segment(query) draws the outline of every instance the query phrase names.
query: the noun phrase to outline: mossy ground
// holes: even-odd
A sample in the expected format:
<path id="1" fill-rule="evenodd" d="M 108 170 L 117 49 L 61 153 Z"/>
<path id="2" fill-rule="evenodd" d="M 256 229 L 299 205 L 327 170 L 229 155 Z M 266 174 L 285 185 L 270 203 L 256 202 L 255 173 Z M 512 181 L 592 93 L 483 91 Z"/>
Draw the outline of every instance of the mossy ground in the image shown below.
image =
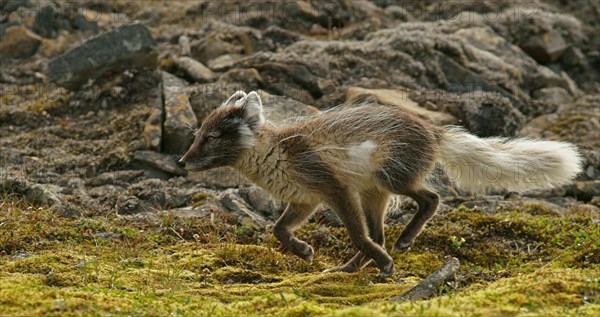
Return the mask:
<path id="1" fill-rule="evenodd" d="M 564 215 L 536 206 L 527 206 L 518 211 L 497 209 L 492 215 L 476 209 L 459 208 L 436 217 L 424 231 L 411 251 L 405 254 L 394 254 L 397 272 L 384 282 L 372 282 L 378 271 L 372 266 L 356 274 L 321 274 L 322 270 L 349 258 L 353 252 L 343 228 L 328 228 L 317 223 L 310 223 L 299 230 L 298 236 L 314 245 L 317 253 L 312 266 L 279 249 L 279 244 L 268 230 L 261 231 L 230 225 L 218 212 L 214 224 L 207 219 L 181 218 L 168 213 L 158 221 L 140 217 L 121 217 L 111 214 L 85 218 L 63 218 L 54 214 L 51 208 L 28 205 L 12 197 L 1 197 L 0 202 L 0 316 L 79 316 L 83 315 L 176 316 L 297 316 L 330 315 L 343 316 L 472 315 L 596 315 L 600 313 L 600 230 L 597 213 L 576 209 Z M 424 301 L 391 303 L 389 299 L 406 291 L 443 264 L 446 256 L 457 256 L 463 263 L 455 281 L 448 284 L 437 297 Z M 385 229 L 391 244 L 401 230 L 402 226 L 392 226 Z"/>

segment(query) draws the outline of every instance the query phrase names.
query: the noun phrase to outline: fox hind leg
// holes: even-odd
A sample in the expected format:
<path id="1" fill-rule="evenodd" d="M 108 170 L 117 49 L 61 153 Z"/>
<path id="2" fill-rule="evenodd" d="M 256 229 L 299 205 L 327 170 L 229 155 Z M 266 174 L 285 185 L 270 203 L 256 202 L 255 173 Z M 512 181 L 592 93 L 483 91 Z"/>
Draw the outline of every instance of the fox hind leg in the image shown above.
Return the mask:
<path id="1" fill-rule="evenodd" d="M 380 270 L 379 277 L 384 278 L 392 275 L 394 268 L 394 264 L 393 260 L 380 244 L 375 242 L 370 238 L 365 217 L 361 207 L 348 188 L 340 187 L 333 191 L 325 193 L 323 197 L 325 200 L 341 219 L 349 233 L 350 237 L 354 244 L 366 257 L 374 260 Z"/>
<path id="2" fill-rule="evenodd" d="M 439 204 L 439 196 L 434 192 L 427 189 L 420 189 L 405 193 L 408 196 L 415 200 L 418 205 L 418 210 L 395 243 L 393 249 L 400 252 L 406 252 L 414 242 L 416 238 L 420 233 L 426 224 L 435 213 Z"/>
<path id="3" fill-rule="evenodd" d="M 383 223 L 389 197 L 389 193 L 380 190 L 376 188 L 371 188 L 360 193 L 361 206 L 365 215 L 370 237 L 374 242 L 383 247 L 385 240 Z M 359 250 L 348 262 L 342 265 L 325 270 L 324 273 L 335 272 L 355 272 L 361 269 L 370 263 L 371 259 L 366 256 Z"/>

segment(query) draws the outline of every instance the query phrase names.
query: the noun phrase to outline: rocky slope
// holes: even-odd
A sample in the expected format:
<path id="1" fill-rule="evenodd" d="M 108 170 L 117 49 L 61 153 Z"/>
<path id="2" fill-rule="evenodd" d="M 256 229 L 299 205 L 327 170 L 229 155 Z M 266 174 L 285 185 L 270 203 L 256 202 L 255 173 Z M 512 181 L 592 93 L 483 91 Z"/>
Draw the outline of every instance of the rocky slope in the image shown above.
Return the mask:
<path id="1" fill-rule="evenodd" d="M 578 269 L 598 270 L 598 246 L 591 237 L 597 237 L 600 200 L 600 76 L 599 6 L 593 1 L 528 3 L 472 1 L 465 3 L 337 0 L 333 1 L 253 1 L 248 3 L 199 1 L 83 1 L 0 1 L 0 137 L 0 191 L 6 204 L 22 201 L 67 221 L 105 221 L 120 226 L 120 219 L 143 223 L 132 228 L 163 228 L 165 217 L 196 223 L 182 232 L 172 229 L 160 232 L 161 236 L 196 242 L 202 225 L 223 218 L 233 231 L 251 230 L 251 237 L 238 242 L 253 244 L 272 239 L 267 229 L 286 205 L 273 199 L 228 168 L 190 175 L 175 164 L 204 117 L 236 90 L 259 90 L 269 119 L 275 122 L 356 101 L 369 101 L 406 109 L 435 124 L 459 124 L 478 136 L 514 136 L 571 141 L 579 147 L 585 159 L 584 171 L 573 184 L 552 190 L 475 196 L 463 195 L 442 178 L 438 185 L 444 201 L 436 221 L 423 235 L 423 243 L 442 243 L 431 250 L 423 244 L 415 246 L 414 262 L 456 256 L 470 265 L 486 266 L 493 278 L 513 277 L 522 271 L 512 268 L 492 269 L 494 255 L 503 259 L 512 248 L 506 244 L 553 243 L 540 238 L 537 228 L 525 239 L 515 227 L 488 234 L 503 241 L 488 245 L 479 240 L 482 221 L 499 227 L 498 213 L 517 222 L 524 220 L 509 210 L 526 210 L 539 222 L 567 221 L 571 212 L 585 218 L 571 229 L 586 232 L 591 255 L 575 254 Z M 327 256 L 336 253 L 330 230 L 339 230 L 339 220 L 324 207 L 314 217 L 308 234 Z M 43 252 L 30 244 L 15 244 L 10 232 L 21 219 L 3 206 L 0 224 L 7 224 L 1 233 L 0 256 L 6 261 L 23 252 Z M 397 233 L 416 211 L 411 200 L 395 197 L 388 220 L 389 230 Z M 474 223 L 467 228 L 471 247 L 495 248 L 497 254 L 476 255 L 461 251 L 460 229 L 452 227 L 467 218 Z M 468 279 L 458 289 L 482 278 L 470 267 L 460 273 Z M 415 267 L 399 267 L 401 276 L 415 275 Z M 458 207 L 478 210 L 478 217 L 457 212 Z M 545 250 L 544 257 L 559 256 L 555 246 Z M 106 231 L 93 226 L 92 235 Z M 13 272 L 15 263 L 1 268 Z M 334 257 L 321 260 L 327 263 L 340 260 Z M 574 265 L 567 260 L 559 269 Z M 517 257 L 529 261 L 520 250 Z M 266 247 L 278 247 L 272 240 Z"/>

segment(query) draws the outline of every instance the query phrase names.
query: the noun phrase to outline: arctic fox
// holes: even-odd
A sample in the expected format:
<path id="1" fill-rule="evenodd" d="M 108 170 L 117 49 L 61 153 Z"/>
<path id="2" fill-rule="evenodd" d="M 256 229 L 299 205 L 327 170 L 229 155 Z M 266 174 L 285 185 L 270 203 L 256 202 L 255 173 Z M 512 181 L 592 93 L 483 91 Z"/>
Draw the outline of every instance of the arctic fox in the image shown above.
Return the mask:
<path id="1" fill-rule="evenodd" d="M 438 208 L 439 196 L 425 185 L 424 180 L 438 162 L 451 171 L 458 187 L 471 192 L 493 189 L 522 190 L 556 186 L 570 182 L 581 170 L 581 158 L 575 146 L 570 143 L 521 139 L 489 138 L 478 138 L 456 127 L 443 128 L 431 125 L 404 111 L 388 107 L 363 105 L 355 108 L 328 111 L 294 121 L 287 126 L 277 127 L 264 119 L 261 100 L 256 92 L 245 93 L 239 90 L 207 117 L 197 132 L 193 144 L 179 162 L 190 170 L 203 170 L 223 166 L 232 166 L 275 197 L 289 203 L 288 207 L 274 226 L 274 233 L 284 247 L 310 263 L 314 254 L 311 246 L 295 237 L 292 231 L 311 215 L 318 204 L 324 203 L 330 206 L 343 222 L 358 253 L 345 264 L 325 271 L 353 272 L 363 267 L 373 259 L 380 270 L 380 277 L 385 278 L 393 274 L 394 262 L 384 248 L 384 213 L 391 194 L 405 195 L 415 200 L 419 209 L 395 243 L 394 250 L 406 251 Z M 519 169 L 525 166 L 528 172 L 524 175 Z"/>

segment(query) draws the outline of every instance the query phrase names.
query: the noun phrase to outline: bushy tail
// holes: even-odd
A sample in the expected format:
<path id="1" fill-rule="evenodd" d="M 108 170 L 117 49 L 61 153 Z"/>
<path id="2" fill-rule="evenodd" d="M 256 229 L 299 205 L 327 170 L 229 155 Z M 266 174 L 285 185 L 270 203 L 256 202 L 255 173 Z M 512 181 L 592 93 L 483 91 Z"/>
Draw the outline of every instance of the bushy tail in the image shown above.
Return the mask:
<path id="1" fill-rule="evenodd" d="M 582 158 L 573 144 L 564 142 L 521 139 L 493 138 L 479 138 L 456 127 L 448 127 L 444 133 L 441 144 L 440 160 L 451 180 L 461 189 L 472 193 L 504 189 L 512 191 L 521 191 L 539 188 L 549 188 L 569 183 L 582 169 Z"/>

